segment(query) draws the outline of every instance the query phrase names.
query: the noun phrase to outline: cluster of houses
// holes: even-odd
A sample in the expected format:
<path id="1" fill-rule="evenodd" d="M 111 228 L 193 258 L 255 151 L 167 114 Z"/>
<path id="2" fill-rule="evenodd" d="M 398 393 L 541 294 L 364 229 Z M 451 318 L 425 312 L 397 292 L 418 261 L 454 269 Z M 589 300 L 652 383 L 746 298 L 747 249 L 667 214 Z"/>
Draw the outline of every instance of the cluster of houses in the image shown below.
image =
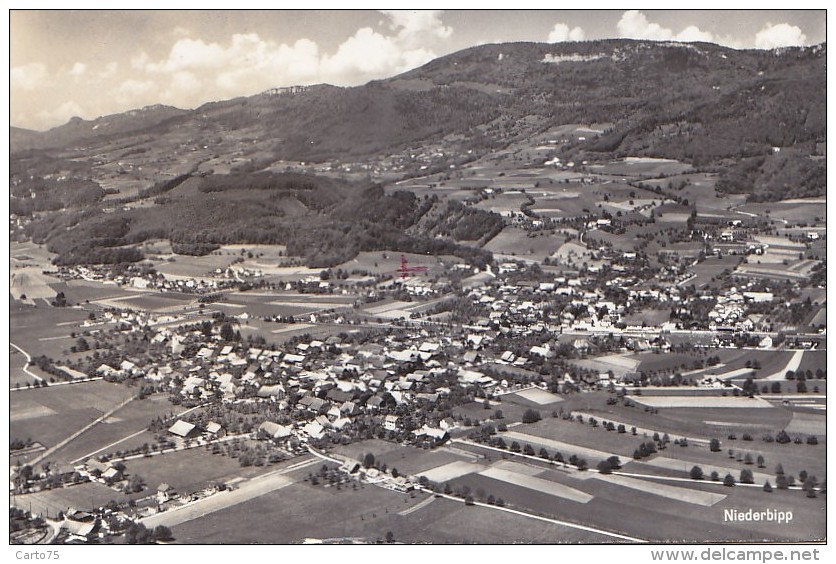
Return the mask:
<path id="1" fill-rule="evenodd" d="M 206 277 L 166 277 L 164 274 L 130 266 L 120 267 L 120 271 L 115 271 L 106 265 L 74 265 L 70 266 L 62 266 L 55 274 L 65 280 L 77 280 L 94 281 L 112 285 L 123 286 L 144 290 L 151 289 L 162 291 L 201 294 L 233 287 L 241 282 L 240 276 L 257 276 L 254 272 L 244 269 L 236 270 L 227 274 L 223 272 L 217 273 L 220 278 L 214 278 L 212 273 L 207 273 Z"/>
<path id="2" fill-rule="evenodd" d="M 707 315 L 709 319 L 709 329 L 713 331 L 751 331 L 757 328 L 761 321 L 763 316 L 756 314 L 747 315 L 747 304 L 754 303 L 768 303 L 773 301 L 774 297 L 771 292 L 741 291 L 733 286 L 716 297 L 716 303 L 711 311 Z"/>

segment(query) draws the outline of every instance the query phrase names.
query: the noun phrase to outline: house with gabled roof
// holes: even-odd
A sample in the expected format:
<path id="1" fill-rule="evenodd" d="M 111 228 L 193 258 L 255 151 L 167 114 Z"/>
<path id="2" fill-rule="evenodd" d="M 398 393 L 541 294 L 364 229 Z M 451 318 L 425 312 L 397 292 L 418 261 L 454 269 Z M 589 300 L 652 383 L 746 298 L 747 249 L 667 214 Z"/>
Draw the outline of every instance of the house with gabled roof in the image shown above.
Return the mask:
<path id="1" fill-rule="evenodd" d="M 183 438 L 192 437 L 196 428 L 194 424 L 187 422 L 183 420 L 177 420 L 170 428 L 169 426 L 168 432 L 179 437 Z"/>

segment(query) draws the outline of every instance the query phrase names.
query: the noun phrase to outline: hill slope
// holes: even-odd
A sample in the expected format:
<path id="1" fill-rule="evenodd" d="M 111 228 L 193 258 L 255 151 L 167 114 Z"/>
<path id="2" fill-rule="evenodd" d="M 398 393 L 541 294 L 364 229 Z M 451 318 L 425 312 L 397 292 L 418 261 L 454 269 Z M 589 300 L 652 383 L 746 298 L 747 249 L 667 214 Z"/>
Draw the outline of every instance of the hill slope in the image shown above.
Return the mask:
<path id="1" fill-rule="evenodd" d="M 441 155 L 438 170 L 476 158 L 516 142 L 525 142 L 562 124 L 608 124 L 601 134 L 573 140 L 560 147 L 563 160 L 592 161 L 628 156 L 662 157 L 688 162 L 706 171 L 719 173 L 718 189 L 764 200 L 825 194 L 826 162 L 819 149 L 826 141 L 826 45 L 770 51 L 738 51 L 714 45 L 612 40 L 550 45 L 523 43 L 479 46 L 446 56 L 399 76 L 350 89 L 318 84 L 288 95 L 272 93 L 206 104 L 190 112 L 160 105 L 88 121 L 77 119 L 45 133 L 12 130 L 11 210 L 18 215 L 37 218 L 27 232 L 59 252 L 62 261 L 137 259 L 133 250 L 114 250 L 160 235 L 183 245 L 281 241 L 317 265 L 333 264 L 360 250 L 409 247 L 431 251 L 452 245 L 462 254 L 457 241 L 479 242 L 498 226 L 495 218 L 478 216 L 456 207 L 409 199 L 411 194 L 388 196 L 370 182 L 345 182 L 309 177 L 313 189 L 286 189 L 291 178 L 253 175 L 261 170 L 284 170 L 287 161 L 324 162 L 379 163 L 397 153 L 428 150 Z M 400 168 L 399 174 L 427 174 L 415 164 L 413 170 Z"/>

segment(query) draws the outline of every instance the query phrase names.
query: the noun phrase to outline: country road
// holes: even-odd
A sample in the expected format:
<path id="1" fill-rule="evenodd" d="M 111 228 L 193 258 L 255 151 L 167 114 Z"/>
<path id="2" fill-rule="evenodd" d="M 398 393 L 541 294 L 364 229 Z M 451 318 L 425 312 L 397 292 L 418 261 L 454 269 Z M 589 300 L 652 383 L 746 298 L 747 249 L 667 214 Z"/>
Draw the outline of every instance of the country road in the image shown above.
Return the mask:
<path id="1" fill-rule="evenodd" d="M 15 344 L 10 342 L 10 346 L 16 349 L 25 356 L 26 362 L 22 370 L 26 374 L 30 376 L 39 382 L 43 382 L 45 380 L 41 377 L 31 372 L 28 368 L 31 362 L 31 356 L 19 346 Z"/>
<path id="2" fill-rule="evenodd" d="M 222 510 L 291 485 L 295 482 L 284 474 L 310 466 L 318 463 L 317 458 L 311 458 L 286 468 L 282 469 L 238 483 L 236 489 L 224 491 L 177 508 L 153 515 L 140 520 L 147 528 L 153 528 L 159 525 L 170 527 Z"/>

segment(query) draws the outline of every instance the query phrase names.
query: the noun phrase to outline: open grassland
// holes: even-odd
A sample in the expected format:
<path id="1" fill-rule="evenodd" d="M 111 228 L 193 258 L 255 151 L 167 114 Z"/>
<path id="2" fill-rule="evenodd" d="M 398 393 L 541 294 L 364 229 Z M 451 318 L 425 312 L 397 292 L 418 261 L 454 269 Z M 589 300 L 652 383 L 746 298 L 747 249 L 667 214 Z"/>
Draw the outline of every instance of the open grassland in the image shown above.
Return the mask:
<path id="1" fill-rule="evenodd" d="M 13 347 L 9 348 L 9 388 L 17 386 L 24 387 L 27 383 L 33 384 L 38 381 L 30 375 L 23 371 L 27 363 L 26 357 L 19 351 Z M 34 373 L 32 370 L 29 371 Z"/>
<path id="2" fill-rule="evenodd" d="M 78 384 L 58 386 L 13 392 L 10 409 L 10 437 L 31 438 L 49 447 L 68 437 L 120 403 L 132 396 L 135 391 L 125 386 L 101 381 L 96 381 Z"/>
<path id="3" fill-rule="evenodd" d="M 157 292 L 134 292 L 125 296 L 114 298 L 98 299 L 94 303 L 107 307 L 112 307 L 122 309 L 129 309 L 162 313 L 174 313 L 195 307 L 197 303 L 196 297 L 183 294 L 171 293 L 161 294 Z"/>
<path id="4" fill-rule="evenodd" d="M 427 267 L 427 273 L 420 276 L 443 276 L 445 272 L 443 263 L 462 263 L 461 259 L 449 255 L 431 256 L 413 253 L 404 253 L 396 251 L 388 250 L 384 251 L 362 251 L 354 258 L 336 266 L 332 270 L 340 269 L 350 273 L 354 272 L 397 276 L 401 265 L 401 254 L 405 257 L 409 266 L 420 266 Z"/>
<path id="5" fill-rule="evenodd" d="M 683 437 L 709 439 L 715 437 L 721 438 L 733 431 L 739 435 L 748 431 L 759 438 L 768 428 L 774 434 L 787 425 L 792 417 L 792 411 L 781 406 L 775 407 L 768 403 L 766 408 L 757 409 L 743 408 L 689 408 L 661 409 L 654 413 L 638 406 L 629 407 L 622 404 L 606 405 L 606 399 L 610 395 L 604 392 L 565 396 L 564 410 L 584 412 L 594 416 L 601 421 L 606 420 L 626 424 L 628 431 L 631 426 L 653 430 L 662 433 L 667 432 L 673 437 Z M 705 421 L 720 422 L 727 422 L 729 426 L 706 425 Z M 630 401 L 643 397 L 629 394 Z"/>
<path id="6" fill-rule="evenodd" d="M 620 486 L 657 496 L 692 504 L 710 507 L 727 497 L 720 493 L 664 484 L 653 481 L 638 479 L 625 476 L 597 474 L 593 478 L 614 483 Z"/>
<path id="7" fill-rule="evenodd" d="M 51 455 L 50 459 L 73 462 L 93 454 L 108 454 L 140 447 L 146 443 L 150 444 L 155 442 L 153 434 L 146 429 L 153 420 L 159 417 L 165 418 L 183 409 L 172 406 L 165 395 L 157 394 L 142 400 L 132 401 L 109 417 Z"/>
<path id="8" fill-rule="evenodd" d="M 791 223 L 820 224 L 826 221 L 825 207 L 823 206 L 824 200 L 814 198 L 810 199 L 800 199 L 775 202 L 749 203 L 737 208 L 743 211 L 761 216 L 768 216 L 774 219 L 785 220 Z"/>
<path id="9" fill-rule="evenodd" d="M 605 373 L 611 370 L 615 376 L 620 377 L 628 373 L 635 372 L 641 362 L 634 355 L 622 354 L 612 354 L 574 361 L 574 363 L 584 368 L 598 371 L 600 373 Z"/>
<path id="10" fill-rule="evenodd" d="M 541 406 L 548 405 L 563 401 L 561 397 L 541 389 L 537 388 L 530 388 L 511 395 L 517 396 Z"/>
<path id="11" fill-rule="evenodd" d="M 546 417 L 537 423 L 515 427 L 514 430 L 543 439 L 558 439 L 570 445 L 585 445 L 592 446 L 601 452 L 592 457 L 587 457 L 587 461 L 591 467 L 611 455 L 618 455 L 623 463 L 627 462 L 634 451 L 640 443 L 646 440 L 638 430 L 636 436 L 631 435 L 631 426 L 626 426 L 626 432 L 608 431 L 601 426 L 594 428 L 587 423 L 581 423 L 550 417 Z M 566 460 L 573 454 L 580 454 L 569 448 L 557 448 Z M 551 456 L 555 455 L 556 451 L 543 444 Z M 598 417 L 599 423 L 609 419 Z M 534 450 L 539 452 L 539 447 Z"/>
<path id="12" fill-rule="evenodd" d="M 794 412 L 790 423 L 786 426 L 785 430 L 789 433 L 807 434 L 811 435 L 822 436 L 826 434 L 826 416 L 817 414 Z"/>
<path id="13" fill-rule="evenodd" d="M 471 402 L 462 406 L 458 406 L 453 409 L 454 414 L 460 415 L 464 418 L 470 418 L 474 423 L 476 420 L 483 421 L 489 418 L 493 418 L 497 409 L 502 410 L 503 420 L 508 424 L 517 421 L 521 421 L 523 415 L 527 409 L 534 408 L 539 410 L 543 408 L 525 400 L 519 399 L 513 394 L 500 396 L 501 401 L 499 405 L 485 409 L 483 402 Z"/>
<path id="14" fill-rule="evenodd" d="M 231 254 L 220 254 L 216 251 L 206 256 L 172 255 L 160 261 L 152 261 L 155 269 L 170 279 L 207 278 L 214 275 L 215 269 L 227 269 L 237 257 Z"/>
<path id="15" fill-rule="evenodd" d="M 614 453 L 600 450 L 576 444 L 539 436 L 523 432 L 513 431 L 503 432 L 498 434 L 509 444 L 513 441 L 518 442 L 521 446 L 527 443 L 532 445 L 536 452 L 542 447 L 546 448 L 551 454 L 560 452 L 567 461 L 572 454 L 576 455 L 587 460 L 591 465 L 593 461 L 600 461 L 614 455 Z"/>
<path id="16" fill-rule="evenodd" d="M 159 525 L 172 526 L 187 522 L 215 512 L 223 510 L 292 485 L 295 479 L 290 475 L 297 466 L 293 465 L 289 466 L 285 466 L 240 482 L 235 487 L 186 505 L 161 513 L 153 515 L 142 520 L 147 527 L 152 528 Z M 309 468 L 317 463 L 316 459 L 311 457 L 298 463 L 298 469 Z"/>
<path id="17" fill-rule="evenodd" d="M 564 243 L 564 237 L 557 235 L 553 236 L 545 232 L 535 235 L 517 227 L 507 226 L 483 247 L 497 255 L 508 257 L 530 259 L 540 262 L 546 258 L 552 256 Z"/>
<path id="18" fill-rule="evenodd" d="M 686 286 L 693 286 L 698 289 L 707 288 L 715 288 L 720 285 L 716 278 L 725 271 L 732 272 L 740 261 L 742 257 L 727 255 L 720 258 L 714 257 L 709 257 L 705 260 L 694 266 L 689 269 L 697 276 L 686 283 Z"/>
<path id="19" fill-rule="evenodd" d="M 128 296 L 136 295 L 129 289 L 112 284 L 105 284 L 99 281 L 75 280 L 70 280 L 54 285 L 55 289 L 64 293 L 69 303 L 78 304 L 100 300 L 116 299 Z"/>
<path id="20" fill-rule="evenodd" d="M 348 459 L 360 462 L 367 453 L 371 453 L 375 456 L 375 460 L 387 465 L 389 469 L 395 469 L 404 474 L 416 476 L 426 474 L 427 471 L 462 461 L 472 461 L 472 457 L 465 457 L 447 448 L 439 448 L 426 450 L 376 439 L 372 439 L 346 445 L 340 445 L 335 447 L 332 453 Z"/>
<path id="21" fill-rule="evenodd" d="M 271 466 L 242 468 L 237 459 L 221 454 L 213 454 L 203 446 L 191 449 L 170 452 L 155 456 L 128 460 L 126 464 L 128 473 L 141 476 L 149 487 L 154 490 L 162 483 L 167 483 L 174 487 L 176 491 L 183 493 L 196 491 L 217 482 L 227 482 L 239 477 L 248 477 L 269 471 Z"/>
<path id="22" fill-rule="evenodd" d="M 690 470 L 696 465 L 702 469 L 706 480 L 708 480 L 712 472 L 716 471 L 719 475 L 721 480 L 729 473 L 738 481 L 742 469 L 752 470 L 754 482 L 761 485 L 768 480 L 774 483 L 774 475 L 770 475 L 765 469 L 759 470 L 754 465 L 746 465 L 724 456 L 725 452 L 713 453 L 687 451 L 674 447 L 665 450 L 665 454 L 681 456 L 676 458 L 660 455 L 649 459 L 643 460 L 631 467 L 631 471 L 640 474 L 653 474 L 653 469 L 661 469 L 679 472 L 681 477 L 689 477 Z"/>
<path id="23" fill-rule="evenodd" d="M 239 543 L 262 542 L 267 539 L 274 543 L 296 543 L 310 537 L 322 539 L 358 539 L 370 542 L 384 539 L 387 531 L 393 533 L 396 542 L 423 543 L 607 542 L 607 537 L 590 532 L 576 530 L 510 513 L 479 507 L 468 507 L 461 503 L 439 498 L 427 504 L 427 494 L 404 495 L 366 485 L 358 490 L 327 488 L 302 483 L 290 486 L 226 510 L 173 528 L 178 543 Z M 423 503 L 420 509 L 402 516 L 400 512 Z"/>
<path id="24" fill-rule="evenodd" d="M 667 159 L 648 158 L 638 157 L 628 157 L 621 160 L 598 165 L 591 165 L 588 167 L 591 171 L 603 174 L 610 174 L 637 177 L 642 177 L 653 178 L 662 175 L 670 175 L 681 174 L 692 169 L 691 165 Z"/>
<path id="25" fill-rule="evenodd" d="M 425 477 L 432 482 L 439 483 L 444 483 L 464 475 L 476 472 L 477 473 L 481 472 L 484 466 L 475 463 L 470 461 L 456 461 L 421 472 L 420 475 Z"/>
<path id="26" fill-rule="evenodd" d="M 632 531 L 652 527 L 645 538 L 659 542 L 698 542 L 732 540 L 738 542 L 786 541 L 815 540 L 823 538 L 825 533 L 824 509 L 825 505 L 824 495 L 811 500 L 799 491 L 775 490 L 771 493 L 763 492 L 761 488 L 737 487 L 730 488 L 714 483 L 688 483 L 688 489 L 727 496 L 710 507 L 674 500 L 635 490 L 603 480 L 588 481 L 595 484 L 597 498 L 583 508 L 605 523 L 612 518 L 602 513 L 607 510 L 617 513 L 622 506 L 626 512 L 620 515 L 630 515 L 629 526 Z M 724 521 L 724 510 L 731 509 L 751 508 L 755 511 L 776 510 L 793 511 L 793 521 L 788 524 L 762 521 L 740 522 Z M 646 480 L 652 484 L 664 484 L 657 480 Z M 642 523 L 641 519 L 648 519 L 649 526 Z M 596 510 L 603 512 L 597 515 Z"/>
<path id="27" fill-rule="evenodd" d="M 48 306 L 40 305 L 36 307 L 26 306 L 15 307 L 12 303 L 10 314 L 10 341 L 18 345 L 32 356 L 46 355 L 57 359 L 63 350 L 68 347 L 68 341 L 62 337 L 68 337 L 71 332 L 77 331 L 81 323 L 86 319 L 88 314 L 84 310 L 73 308 L 55 308 Z"/>
<path id="28" fill-rule="evenodd" d="M 480 475 L 500 481 L 505 482 L 536 491 L 543 494 L 579 503 L 587 503 L 593 499 L 592 495 L 559 483 L 499 467 L 494 466 L 480 472 Z"/>
<path id="29" fill-rule="evenodd" d="M 19 267 L 10 269 L 10 294 L 15 299 L 20 299 L 24 297 L 29 301 L 39 299 L 50 300 L 55 297 L 56 291 L 50 286 L 60 281 L 57 279 L 43 274 L 43 268 L 34 267 Z M 15 266 L 13 260 L 11 266 Z"/>
<path id="30" fill-rule="evenodd" d="M 661 409 L 666 408 L 768 408 L 772 405 L 760 398 L 738 397 L 731 396 L 725 397 L 719 395 L 713 396 L 653 396 L 644 395 L 632 397 L 633 401 L 638 404 Z"/>

